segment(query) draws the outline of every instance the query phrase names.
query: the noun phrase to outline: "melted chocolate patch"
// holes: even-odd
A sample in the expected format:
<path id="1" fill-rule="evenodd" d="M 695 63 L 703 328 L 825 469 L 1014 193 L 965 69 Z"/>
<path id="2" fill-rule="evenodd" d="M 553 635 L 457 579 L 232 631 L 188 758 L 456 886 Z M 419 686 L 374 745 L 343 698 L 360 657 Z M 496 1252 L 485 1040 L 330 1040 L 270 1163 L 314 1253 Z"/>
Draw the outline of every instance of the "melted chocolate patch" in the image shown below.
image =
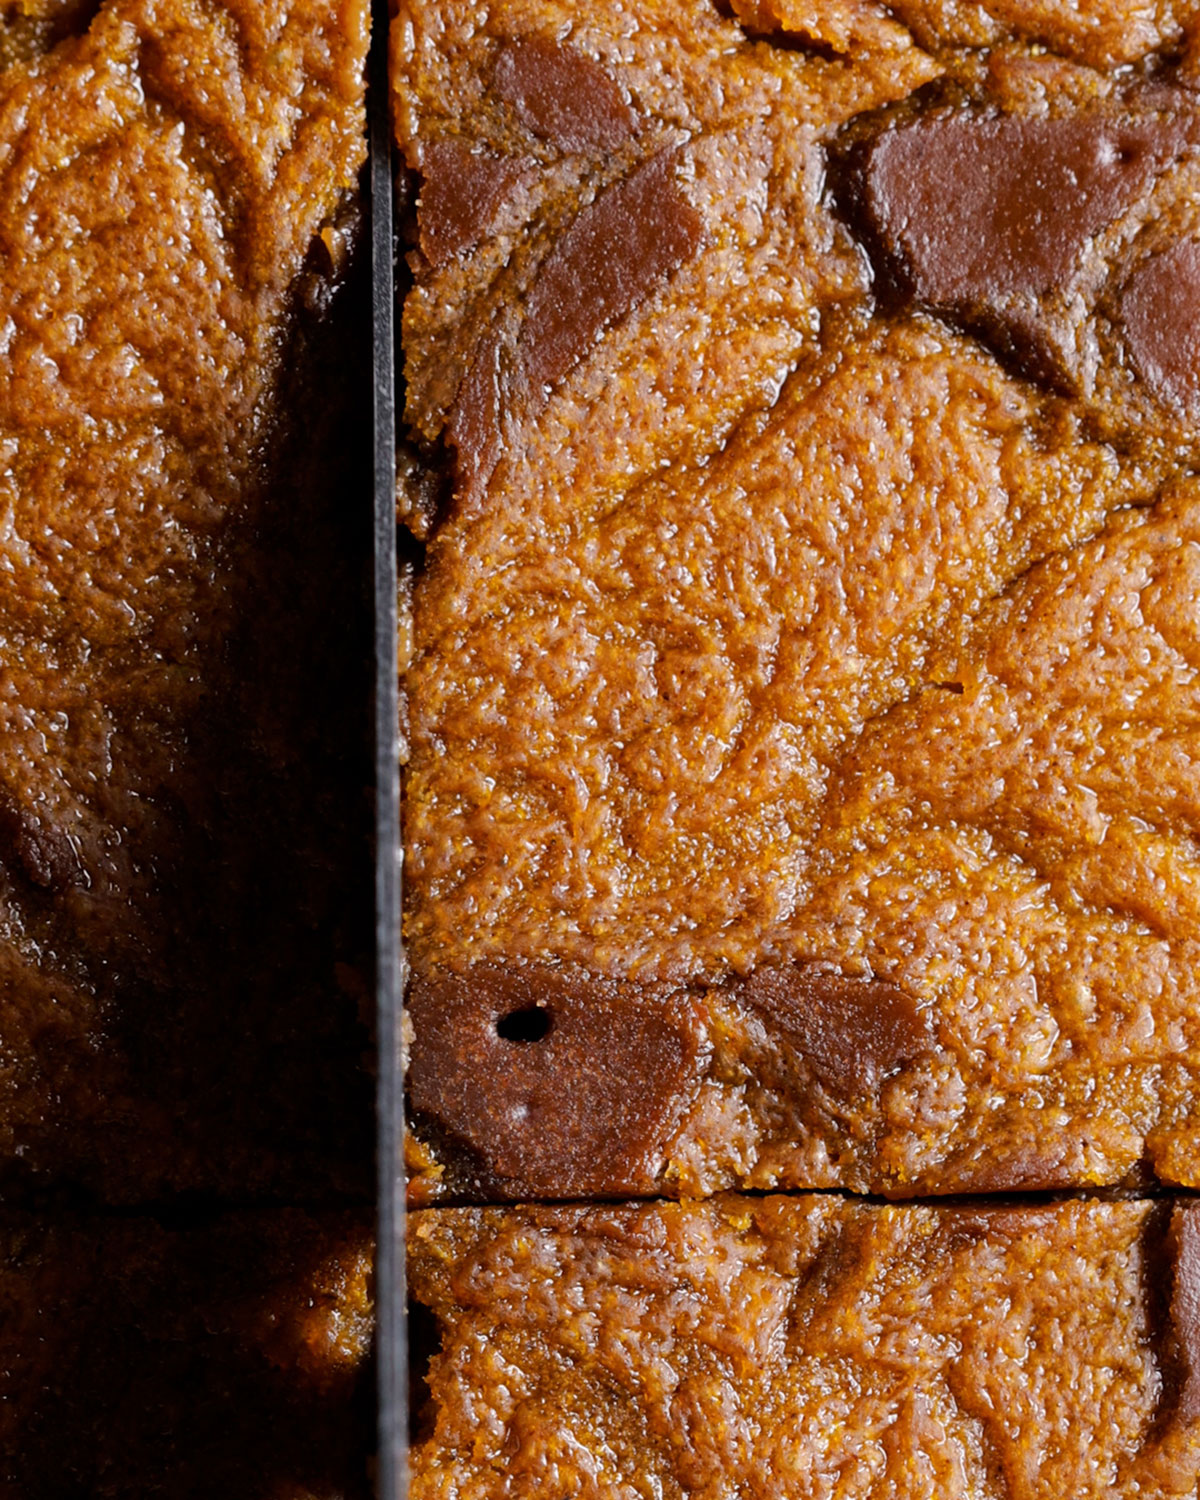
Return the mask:
<path id="1" fill-rule="evenodd" d="M 974 1161 L 951 1174 L 955 1186 L 966 1192 L 988 1194 L 1022 1191 L 1045 1191 L 1070 1188 L 1076 1184 L 1076 1173 L 1055 1156 L 1032 1149 L 1024 1150 L 1017 1149 L 997 1156 L 990 1152 L 982 1159 Z"/>
<path id="2" fill-rule="evenodd" d="M 501 335 L 493 331 L 483 340 L 462 383 L 448 421 L 447 435 L 456 450 L 459 492 L 469 503 L 479 497 L 500 456 L 505 412 L 519 408 L 536 414 L 546 404 L 550 391 L 579 363 L 608 327 L 624 318 L 703 243 L 703 221 L 676 184 L 674 150 L 661 152 L 609 188 L 580 213 L 546 256 L 527 298 L 510 372 L 504 377 Z"/>
<path id="3" fill-rule="evenodd" d="M 467 1145 L 491 1177 L 513 1195 L 560 1197 L 650 1191 L 662 1152 L 699 1075 L 704 1039 L 693 1003 L 682 993 L 663 999 L 636 987 L 538 964 L 518 968 L 478 965 L 467 974 L 413 980 L 408 1003 L 414 1031 L 409 1077 L 412 1108 Z"/>
<path id="4" fill-rule="evenodd" d="M 512 105 L 528 130 L 565 151 L 617 149 L 637 131 L 637 118 L 612 77 L 599 64 L 571 47 L 538 37 L 505 43 L 495 65 L 493 88 L 498 97 Z"/>
<path id="5" fill-rule="evenodd" d="M 703 239 L 703 221 L 677 185 L 675 151 L 659 152 L 622 181 L 611 186 L 577 217 L 548 255 L 531 290 L 518 345 L 519 363 L 531 398 L 557 383 L 581 360 L 606 327 L 628 315 L 664 278 L 698 251 Z"/>
<path id="6" fill-rule="evenodd" d="M 1061 286 L 1070 276 L 1087 241 L 1122 212 L 1181 149 L 1187 139 L 1185 122 L 1177 116 L 1131 122 L 1101 117 L 1035 119 L 959 114 L 906 126 L 883 135 L 871 150 L 868 172 L 868 206 L 876 226 L 911 275 L 918 295 L 934 304 L 986 302 L 997 294 L 1016 292 L 1044 293 Z"/>
<path id="7" fill-rule="evenodd" d="M 1033 377 L 1075 382 L 1073 334 L 1063 312 L 1055 319 L 1044 299 L 1070 291 L 1093 237 L 1124 214 L 1183 150 L 1200 138 L 1195 110 L 1180 106 L 1181 94 L 1160 90 L 1161 110 L 1048 118 L 1000 116 L 968 111 L 921 120 L 886 131 L 867 149 L 862 190 L 866 219 L 893 272 L 912 297 L 935 311 L 958 318 L 1021 362 Z"/>
<path id="8" fill-rule="evenodd" d="M 502 430 L 501 366 L 500 362 L 502 339 L 494 330 L 484 337 L 460 386 L 455 403 L 447 422 L 447 438 L 456 451 L 456 474 L 463 499 L 470 504 L 479 497 L 500 457 Z"/>
<path id="9" fill-rule="evenodd" d="M 1051 1219 L 1056 1211 L 1053 1206 L 1040 1210 L 1027 1204 L 1014 1208 L 1001 1204 L 995 1205 L 980 1204 L 968 1207 L 938 1208 L 938 1233 L 945 1238 L 948 1249 L 953 1250 L 1001 1235 L 1010 1236 L 1018 1239 L 1028 1236 L 1031 1229 L 1042 1218 Z"/>
<path id="10" fill-rule="evenodd" d="M 1170 1315 L 1179 1365 L 1180 1381 L 1176 1409 L 1183 1422 L 1200 1420 L 1200 1202 L 1174 1208 L 1171 1220 L 1169 1239 L 1173 1262 L 1173 1282 L 1170 1307 Z"/>
<path id="11" fill-rule="evenodd" d="M 1200 401 L 1200 242 L 1191 239 L 1149 259 L 1131 278 L 1122 298 L 1121 312 L 1129 348 L 1139 373 L 1158 395 L 1167 397 L 1194 411 Z"/>
<path id="12" fill-rule="evenodd" d="M 460 140 L 434 141 L 424 146 L 418 216 L 421 249 L 432 266 L 438 268 L 461 253 L 474 247 L 485 235 L 507 197 L 532 164 L 529 158 L 502 157 L 484 149 L 472 149 Z"/>
<path id="13" fill-rule="evenodd" d="M 933 1038 L 930 1022 L 909 994 L 886 981 L 849 977 L 819 965 L 781 965 L 758 968 L 741 987 L 741 998 L 760 1014 L 767 1026 L 800 1052 L 824 1085 L 837 1094 L 876 1090 L 884 1077 L 932 1050 Z"/>

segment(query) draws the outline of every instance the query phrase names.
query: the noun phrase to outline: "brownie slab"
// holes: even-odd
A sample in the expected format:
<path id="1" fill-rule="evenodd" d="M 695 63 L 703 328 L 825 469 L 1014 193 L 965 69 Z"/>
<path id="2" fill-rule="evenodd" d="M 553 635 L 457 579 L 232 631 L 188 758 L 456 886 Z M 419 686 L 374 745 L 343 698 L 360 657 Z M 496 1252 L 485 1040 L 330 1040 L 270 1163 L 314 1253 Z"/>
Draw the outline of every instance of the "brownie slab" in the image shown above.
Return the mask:
<path id="1" fill-rule="evenodd" d="M 1195 13 L 1031 4 L 901 5 L 515 0 L 501 9 L 405 0 L 393 31 L 394 113 L 417 206 L 404 323 L 408 429 L 417 472 L 401 503 L 425 550 L 414 598 L 405 819 L 416 1198 L 706 1193 L 732 1186 L 839 1187 L 897 1195 L 1200 1180 L 1199 760 L 1200 492 L 1194 305 L 1200 290 L 1200 104 Z"/>
<path id="2" fill-rule="evenodd" d="M 424 1210 L 410 1219 L 410 1284 L 428 1340 L 412 1459 L 414 1500 L 437 1496 L 598 1497 L 742 1495 L 807 1500 L 820 1496 L 1045 1500 L 1192 1495 L 1200 1474 L 1200 1334 L 1195 1315 L 1200 1259 L 1200 1210 L 1193 1204 L 1076 1201 L 1019 1206 L 876 1206 L 822 1197 L 728 1197 L 688 1204 Z"/>
<path id="3" fill-rule="evenodd" d="M 290 0 L 283 5 L 44 1 L 3 8 L 0 84 L 0 1053 L 0 1184 L 4 1192 L 69 1179 L 110 1200 L 142 1200 L 181 1190 L 310 1197 L 334 1187 L 364 1191 L 371 1176 L 370 1086 L 361 1073 L 370 936 L 365 757 L 355 733 L 369 678 L 359 562 L 364 545 L 342 495 L 363 482 L 361 403 L 367 329 L 342 292 L 358 233 L 367 6 L 354 0 Z"/>
<path id="4" fill-rule="evenodd" d="M 118 1219 L 67 1213 L 35 1215 L 8 1210 L 0 1213 L 0 1321 L 4 1330 L 0 1375 L 0 1494 L 9 1500 L 67 1496 L 128 1497 L 167 1494 L 204 1500 L 366 1500 L 373 1423 L 368 1369 L 373 1323 L 370 1280 L 373 1249 L 368 1215 L 244 1212 L 184 1226 L 134 1216 Z"/>

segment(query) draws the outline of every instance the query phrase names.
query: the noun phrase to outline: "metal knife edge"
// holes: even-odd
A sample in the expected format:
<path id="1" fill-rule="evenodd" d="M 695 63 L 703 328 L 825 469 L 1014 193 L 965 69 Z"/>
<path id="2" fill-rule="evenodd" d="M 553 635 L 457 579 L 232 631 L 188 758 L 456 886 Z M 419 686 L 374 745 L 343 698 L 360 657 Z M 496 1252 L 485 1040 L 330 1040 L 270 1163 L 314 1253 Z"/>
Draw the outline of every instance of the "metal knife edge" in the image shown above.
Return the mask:
<path id="1" fill-rule="evenodd" d="M 367 86 L 373 346 L 374 474 L 375 828 L 377 1119 L 377 1248 L 375 1286 L 378 1412 L 377 1493 L 379 1500 L 403 1500 L 407 1493 L 408 1358 L 406 1311 L 403 1155 L 403 1072 L 400 1021 L 404 970 L 400 933 L 401 886 L 398 690 L 398 585 L 396 511 L 396 418 L 393 184 L 388 69 L 389 0 L 372 0 L 372 27 Z"/>

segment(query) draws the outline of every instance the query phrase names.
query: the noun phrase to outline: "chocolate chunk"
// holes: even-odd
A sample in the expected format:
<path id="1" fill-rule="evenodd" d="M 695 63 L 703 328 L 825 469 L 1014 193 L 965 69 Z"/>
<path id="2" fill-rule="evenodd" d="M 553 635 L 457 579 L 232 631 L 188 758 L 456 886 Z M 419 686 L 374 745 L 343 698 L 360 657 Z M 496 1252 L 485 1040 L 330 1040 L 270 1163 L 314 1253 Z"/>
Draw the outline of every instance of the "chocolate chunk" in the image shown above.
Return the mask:
<path id="1" fill-rule="evenodd" d="M 546 39 L 532 38 L 507 42 L 501 50 L 495 67 L 493 87 L 498 97 L 512 105 L 527 129 L 565 151 L 595 149 L 616 150 L 637 131 L 637 118 L 612 77 L 600 65 L 573 48 Z"/>
<path id="2" fill-rule="evenodd" d="M 884 1077 L 933 1049 L 933 1038 L 929 1019 L 908 993 L 885 981 L 846 976 L 826 967 L 816 964 L 760 967 L 741 985 L 741 998 L 763 1018 L 769 1030 L 775 1031 L 801 1054 L 825 1086 L 838 1094 L 876 1090 Z"/>
<path id="3" fill-rule="evenodd" d="M 430 264 L 436 268 L 477 244 L 490 227 L 506 198 L 532 164 L 529 158 L 503 157 L 482 148 L 474 149 L 459 140 L 433 141 L 424 147 L 418 215 L 421 248 Z"/>
<path id="4" fill-rule="evenodd" d="M 1017 292 L 1043 293 L 1062 286 L 1070 277 L 1088 240 L 1120 215 L 1194 136 L 1194 122 L 1178 114 L 1128 120 L 1100 115 L 1057 119 L 990 117 L 964 112 L 895 129 L 880 137 L 870 152 L 866 201 L 875 227 L 911 276 L 917 296 L 933 305 L 988 303 L 998 295 Z"/>
<path id="5" fill-rule="evenodd" d="M 1155 392 L 1194 410 L 1200 400 L 1200 242 L 1187 240 L 1148 260 L 1132 277 L 1122 297 L 1121 311 L 1129 347 L 1138 371 Z"/>
<path id="6" fill-rule="evenodd" d="M 504 380 L 501 355 L 504 341 L 498 331 L 490 332 L 481 343 L 462 382 L 447 424 L 447 437 L 456 450 L 459 494 L 468 504 L 479 497 L 500 456 L 504 413 L 516 404 L 535 414 L 545 403 L 551 390 L 587 353 L 606 328 L 631 312 L 671 271 L 696 252 L 702 242 L 702 221 L 675 182 L 675 152 L 663 151 L 605 191 L 576 218 L 547 255 L 528 296 L 509 378 Z"/>
<path id="7" fill-rule="evenodd" d="M 462 382 L 447 423 L 447 438 L 456 451 L 456 475 L 462 499 L 468 503 L 478 499 L 500 456 L 502 411 L 500 377 L 501 336 L 494 331 L 484 337 Z"/>
<path id="8" fill-rule="evenodd" d="M 509 1194 L 559 1197 L 651 1191 L 667 1140 L 692 1092 L 702 1059 L 703 1037 L 692 1001 L 683 992 L 665 998 L 637 987 L 539 964 L 514 967 L 487 964 L 463 974 L 413 980 L 408 1003 L 414 1031 L 409 1077 L 411 1106 L 468 1147 L 494 1182 Z"/>
<path id="9" fill-rule="evenodd" d="M 548 255 L 531 290 L 519 341 L 518 356 L 529 399 L 536 405 L 538 395 L 561 380 L 587 352 L 605 328 L 627 315 L 672 271 L 696 253 L 703 240 L 703 221 L 677 185 L 675 151 L 659 152 L 630 175 L 607 189 L 577 217 Z"/>
<path id="10" fill-rule="evenodd" d="M 5 798 L 0 800 L 0 855 L 32 885 L 47 892 L 58 893 L 73 885 L 84 884 L 83 871 L 74 848 L 65 833 L 30 811 Z"/>
<path id="11" fill-rule="evenodd" d="M 953 1252 L 963 1246 L 1010 1236 L 1018 1240 L 1028 1235 L 1040 1222 L 1053 1221 L 1059 1209 L 1053 1204 L 1038 1209 L 1027 1203 L 1017 1207 L 1000 1204 L 977 1203 L 971 1206 L 939 1207 L 937 1228 L 949 1251 Z"/>
<path id="12" fill-rule="evenodd" d="M 1021 1191 L 1045 1191 L 1070 1188 L 1076 1183 L 1076 1173 L 1071 1166 L 1052 1153 L 1010 1146 L 990 1145 L 988 1152 L 971 1161 L 956 1172 L 952 1167 L 947 1175 L 964 1191 L 985 1194 L 997 1194 Z"/>
<path id="13" fill-rule="evenodd" d="M 1173 1282 L 1170 1307 L 1170 1315 L 1179 1366 L 1180 1383 L 1176 1409 L 1182 1421 L 1191 1422 L 1200 1419 L 1200 1202 L 1174 1208 L 1171 1220 L 1169 1240 L 1173 1261 Z"/>
<path id="14" fill-rule="evenodd" d="M 885 132 L 868 148 L 862 199 L 869 225 L 894 274 L 911 296 L 933 310 L 957 318 L 1023 365 L 1030 376 L 1075 385 L 1080 375 L 1071 316 L 1046 304 L 1053 294 L 1068 294 L 1082 269 L 1087 248 L 1098 232 L 1122 216 L 1184 149 L 1200 140 L 1197 113 L 1178 104 L 1183 94 L 1157 90 L 1154 109 L 1045 118 L 988 115 L 972 110 L 917 121 Z"/>

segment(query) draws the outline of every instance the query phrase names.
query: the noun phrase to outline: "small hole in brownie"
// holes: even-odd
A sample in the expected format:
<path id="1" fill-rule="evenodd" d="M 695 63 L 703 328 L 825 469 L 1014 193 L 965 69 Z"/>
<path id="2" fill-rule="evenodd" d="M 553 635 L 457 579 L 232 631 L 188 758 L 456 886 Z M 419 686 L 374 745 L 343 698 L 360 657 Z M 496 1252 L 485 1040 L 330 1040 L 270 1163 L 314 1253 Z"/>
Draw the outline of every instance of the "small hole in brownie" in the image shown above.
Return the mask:
<path id="1" fill-rule="evenodd" d="M 520 1043 L 534 1043 L 543 1040 L 552 1028 L 552 1018 L 544 1008 L 535 1005 L 513 1011 L 499 1018 L 496 1024 L 497 1035 L 504 1040 Z"/>
<path id="2" fill-rule="evenodd" d="M 1101 158 L 1108 163 L 1123 166 L 1129 165 L 1137 161 L 1140 154 L 1136 144 L 1127 142 L 1114 142 L 1110 141 L 1101 146 Z"/>

